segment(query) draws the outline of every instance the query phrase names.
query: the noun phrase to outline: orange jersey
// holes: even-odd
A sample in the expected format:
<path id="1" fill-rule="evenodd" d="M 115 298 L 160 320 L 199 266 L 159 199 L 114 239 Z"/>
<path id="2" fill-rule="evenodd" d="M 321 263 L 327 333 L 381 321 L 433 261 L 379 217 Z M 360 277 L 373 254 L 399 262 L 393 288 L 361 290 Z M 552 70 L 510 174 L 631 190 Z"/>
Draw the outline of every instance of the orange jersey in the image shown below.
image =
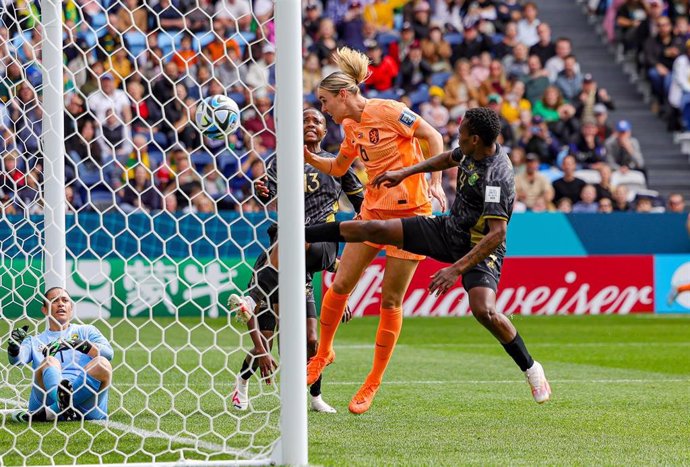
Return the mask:
<path id="1" fill-rule="evenodd" d="M 360 158 L 365 166 L 369 180 L 384 172 L 414 165 L 424 159 L 420 143 L 413 135 L 422 118 L 410 110 L 403 104 L 392 100 L 368 99 L 360 123 L 350 119 L 343 120 L 344 139 L 340 148 L 340 154 L 349 159 Z M 370 209 L 390 211 L 407 210 L 429 203 L 428 186 L 424 174 L 418 174 L 407 178 L 400 185 L 390 188 L 376 188 L 370 184 L 367 185 L 363 207 Z"/>

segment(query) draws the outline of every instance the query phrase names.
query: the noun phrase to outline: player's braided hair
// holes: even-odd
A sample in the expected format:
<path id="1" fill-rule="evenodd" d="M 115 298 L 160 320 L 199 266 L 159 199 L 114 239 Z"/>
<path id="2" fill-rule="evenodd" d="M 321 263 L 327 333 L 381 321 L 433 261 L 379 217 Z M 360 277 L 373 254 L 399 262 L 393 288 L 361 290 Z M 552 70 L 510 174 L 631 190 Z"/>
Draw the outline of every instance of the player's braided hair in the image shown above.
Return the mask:
<path id="1" fill-rule="evenodd" d="M 480 107 L 469 109 L 465 114 L 464 119 L 471 135 L 478 135 L 484 144 L 487 146 L 494 144 L 501 130 L 501 124 L 497 113 L 489 108 Z"/>
<path id="2" fill-rule="evenodd" d="M 370 60 L 365 54 L 349 48 L 344 47 L 337 49 L 334 53 L 334 59 L 340 70 L 332 73 L 321 81 L 319 87 L 335 94 L 342 89 L 346 89 L 353 94 L 359 93 L 359 84 L 365 81 L 369 76 L 368 68 Z"/>

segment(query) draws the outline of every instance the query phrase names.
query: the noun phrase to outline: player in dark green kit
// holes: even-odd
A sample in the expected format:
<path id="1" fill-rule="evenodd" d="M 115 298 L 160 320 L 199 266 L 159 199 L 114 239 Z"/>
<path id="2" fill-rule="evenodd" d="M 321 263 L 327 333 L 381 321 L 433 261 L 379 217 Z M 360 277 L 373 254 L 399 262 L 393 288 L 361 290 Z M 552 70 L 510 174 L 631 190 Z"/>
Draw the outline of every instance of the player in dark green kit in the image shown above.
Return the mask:
<path id="1" fill-rule="evenodd" d="M 381 174 L 371 182 L 376 186 L 394 187 L 411 175 L 458 167 L 457 194 L 449 215 L 440 217 L 415 217 L 377 221 L 350 221 L 306 228 L 306 242 L 329 241 L 364 242 L 394 245 L 412 253 L 428 256 L 451 265 L 433 274 L 429 289 L 433 293 L 442 294 L 454 285 L 460 276 L 469 297 L 470 306 L 474 317 L 495 336 L 525 374 L 536 402 L 543 403 L 550 398 L 551 390 L 541 365 L 530 356 L 521 337 L 509 319 L 496 311 L 496 292 L 505 251 L 505 239 L 515 197 L 514 175 L 512 165 L 505 151 L 496 141 L 501 127 L 498 115 L 487 107 L 467 110 L 459 132 L 459 148 L 435 156 L 410 167 Z"/>
<path id="2" fill-rule="evenodd" d="M 231 403 L 236 409 L 246 410 L 249 404 L 248 380 L 258 366 L 263 378 L 268 378 L 275 367 L 270 351 L 278 317 L 278 258 L 277 229 L 274 223 L 268 230 L 271 247 L 268 256 L 264 253 L 257 260 L 254 266 L 255 273 L 247 296 L 231 295 L 228 302 L 229 308 L 248 324 L 254 347 L 246 358 L 238 375 L 236 385 L 231 395 Z M 340 178 L 321 173 L 309 164 L 304 164 L 305 222 L 307 226 L 333 222 L 338 208 L 338 201 L 342 193 L 346 194 L 355 211 L 359 212 L 363 199 L 363 186 L 352 169 Z M 306 245 L 307 297 L 307 355 L 310 359 L 316 352 L 318 343 L 317 336 L 316 309 L 311 282 L 313 273 L 334 268 L 337 260 L 338 242 L 312 242 Z M 317 109 L 306 109 L 303 114 L 305 144 L 313 152 L 323 157 L 336 157 L 322 150 L 320 144 L 326 134 L 326 122 L 324 116 Z M 257 194 L 265 203 L 274 199 L 277 193 L 277 161 L 275 157 L 269 162 L 265 181 L 259 180 L 255 185 Z M 310 405 L 313 410 L 323 412 L 336 412 L 321 397 L 321 379 L 310 387 Z"/>

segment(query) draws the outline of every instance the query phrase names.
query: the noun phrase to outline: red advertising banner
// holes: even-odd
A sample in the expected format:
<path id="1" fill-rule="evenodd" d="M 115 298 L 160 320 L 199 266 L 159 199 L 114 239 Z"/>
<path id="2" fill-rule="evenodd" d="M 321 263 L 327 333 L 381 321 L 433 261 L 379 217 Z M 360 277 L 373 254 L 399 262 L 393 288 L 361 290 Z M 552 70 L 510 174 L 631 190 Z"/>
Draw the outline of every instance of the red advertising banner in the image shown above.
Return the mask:
<path id="1" fill-rule="evenodd" d="M 654 312 L 654 273 L 652 256 L 593 256 L 588 257 L 532 258 L 509 258 L 505 260 L 498 292 L 497 309 L 504 314 L 543 315 L 578 314 L 625 314 L 633 312 Z M 440 297 L 430 295 L 427 290 L 431 275 L 446 264 L 427 259 L 420 264 L 406 294 L 403 305 L 404 316 L 463 316 L 471 314 L 467 294 L 460 284 Z M 363 275 L 349 302 L 354 316 L 377 315 L 379 310 L 385 258 L 376 258 Z M 331 285 L 334 277 L 333 273 L 323 273 L 324 290 Z"/>

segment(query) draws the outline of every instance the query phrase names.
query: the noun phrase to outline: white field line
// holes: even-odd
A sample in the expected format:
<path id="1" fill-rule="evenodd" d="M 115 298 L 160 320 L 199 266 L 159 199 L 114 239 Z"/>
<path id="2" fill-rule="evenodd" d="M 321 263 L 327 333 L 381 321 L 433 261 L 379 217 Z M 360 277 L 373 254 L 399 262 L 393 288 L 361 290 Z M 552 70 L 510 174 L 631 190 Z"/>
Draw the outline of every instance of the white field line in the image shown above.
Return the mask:
<path id="1" fill-rule="evenodd" d="M 219 444 L 213 443 L 192 438 L 170 435 L 159 430 L 155 431 L 150 431 L 126 424 L 114 421 L 99 420 L 90 422 L 104 427 L 114 429 L 128 433 L 133 433 L 145 439 L 150 438 L 162 439 L 176 443 L 188 445 L 220 453 L 228 453 L 236 455 L 244 453 L 238 450 L 230 450 Z"/>
<path id="2" fill-rule="evenodd" d="M 14 399 L 0 398 L 0 404 L 5 404 L 3 405 L 17 407 L 28 404 L 26 402 L 26 401 Z"/>
<path id="3" fill-rule="evenodd" d="M 639 346 L 682 347 L 690 347 L 690 341 L 686 342 L 649 342 L 640 341 L 636 342 L 596 342 L 574 343 L 536 342 L 530 343 L 530 347 L 558 347 L 569 348 L 592 347 L 616 347 Z M 172 346 L 158 345 L 153 350 L 139 347 L 135 347 L 127 349 L 117 349 L 119 353 L 133 353 L 141 352 L 146 353 L 166 351 L 194 351 L 203 352 L 209 350 L 234 351 L 247 350 L 240 346 L 204 346 L 195 347 L 190 345 L 184 346 Z M 428 344 L 397 344 L 396 348 L 463 348 L 490 348 L 497 347 L 499 343 L 447 343 L 439 344 L 430 343 Z M 345 350 L 354 349 L 373 349 L 375 344 L 335 344 L 335 350 L 341 349 Z"/>
<path id="4" fill-rule="evenodd" d="M 114 421 L 100 420 L 92 420 L 87 423 L 99 425 L 109 429 L 113 429 L 127 433 L 133 433 L 145 439 L 151 438 L 162 439 L 176 443 L 204 449 L 220 454 L 230 454 L 238 456 L 248 457 L 251 453 L 243 450 L 238 450 L 230 449 L 219 444 L 209 442 L 192 438 L 171 435 L 158 430 L 156 431 L 150 431 L 126 424 Z M 13 409 L 6 409 L 0 410 L 0 414 L 4 415 L 8 415 L 24 405 L 13 399 L 0 399 L 0 403 L 16 407 Z"/>
<path id="5" fill-rule="evenodd" d="M 553 384 L 653 384 L 676 383 L 690 383 L 690 378 L 663 378 L 659 379 L 649 378 L 640 379 L 630 378 L 610 379 L 562 379 L 548 380 Z M 526 384 L 524 379 L 517 380 L 410 380 L 384 381 L 382 385 L 474 385 L 483 384 L 487 385 L 500 384 Z M 140 383 L 136 384 L 130 383 L 113 384 L 116 387 L 160 387 L 164 388 L 179 387 L 188 387 L 183 383 Z M 362 385 L 361 381 L 328 381 L 327 385 Z M 221 382 L 215 382 L 214 386 L 230 387 L 235 385 L 235 381 L 223 381 Z M 208 385 L 203 384 L 204 388 Z"/>

